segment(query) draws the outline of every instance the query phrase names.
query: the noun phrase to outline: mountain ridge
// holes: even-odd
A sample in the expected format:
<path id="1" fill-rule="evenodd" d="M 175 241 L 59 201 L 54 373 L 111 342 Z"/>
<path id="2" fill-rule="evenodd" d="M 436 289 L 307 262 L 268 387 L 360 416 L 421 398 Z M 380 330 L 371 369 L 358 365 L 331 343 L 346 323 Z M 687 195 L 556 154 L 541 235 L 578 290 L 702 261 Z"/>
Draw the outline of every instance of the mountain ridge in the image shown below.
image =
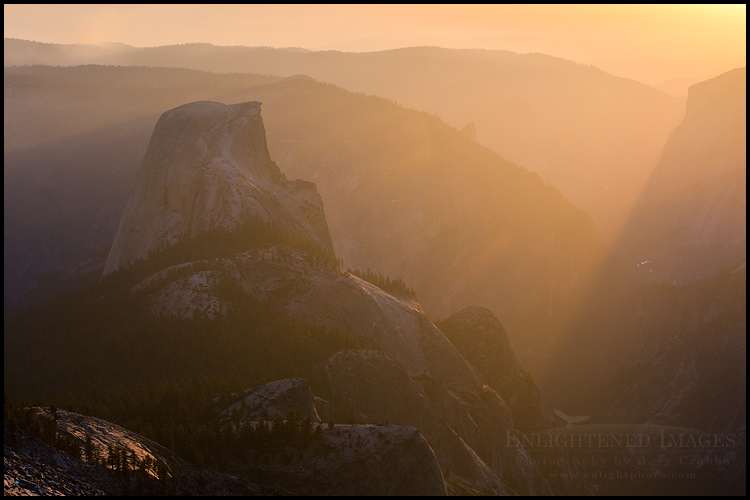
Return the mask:
<path id="1" fill-rule="evenodd" d="M 304 51 L 242 46 L 223 47 L 210 45 L 195 46 L 165 46 L 133 49 L 109 54 L 101 47 L 95 56 L 85 53 L 65 64 L 100 63 L 123 65 L 171 66 L 223 72 L 238 71 L 286 76 L 300 73 L 338 85 L 350 91 L 378 95 L 415 109 L 437 114 L 448 123 L 460 129 L 470 122 L 475 122 L 477 140 L 512 161 L 539 173 L 559 188 L 571 202 L 592 214 L 599 230 L 610 243 L 615 238 L 667 136 L 681 118 L 680 100 L 640 82 L 611 75 L 597 68 L 542 54 L 520 54 L 508 51 L 475 49 L 445 49 L 437 47 L 417 47 L 367 53 L 349 53 L 330 51 Z M 12 61 L 17 53 L 19 61 L 34 62 L 32 53 L 5 43 L 6 61 Z M 54 58 L 46 54 L 45 63 L 54 64 Z M 635 141 L 642 147 L 632 148 Z"/>

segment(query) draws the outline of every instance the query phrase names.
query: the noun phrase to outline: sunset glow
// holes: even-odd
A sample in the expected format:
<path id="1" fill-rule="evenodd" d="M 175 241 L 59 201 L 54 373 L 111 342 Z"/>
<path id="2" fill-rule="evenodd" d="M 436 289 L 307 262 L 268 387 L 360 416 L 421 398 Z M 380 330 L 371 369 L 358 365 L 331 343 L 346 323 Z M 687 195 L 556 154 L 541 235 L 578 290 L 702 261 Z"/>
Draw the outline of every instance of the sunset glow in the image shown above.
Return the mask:
<path id="1" fill-rule="evenodd" d="M 746 496 L 746 5 L 387 4 L 99 5 L 4 5 L 4 429 L 5 495 L 218 496 Z"/>
<path id="2" fill-rule="evenodd" d="M 631 77 L 655 85 L 673 78 L 699 78 L 744 64 L 746 53 L 746 5 L 342 5 L 6 5 L 4 9 L 4 36 L 50 43 L 96 43 L 117 42 L 137 46 L 150 46 L 197 42 L 225 45 L 265 46 L 368 51 L 418 45 L 430 45 L 458 48 L 482 48 L 545 53 L 597 66 L 619 76 Z"/>

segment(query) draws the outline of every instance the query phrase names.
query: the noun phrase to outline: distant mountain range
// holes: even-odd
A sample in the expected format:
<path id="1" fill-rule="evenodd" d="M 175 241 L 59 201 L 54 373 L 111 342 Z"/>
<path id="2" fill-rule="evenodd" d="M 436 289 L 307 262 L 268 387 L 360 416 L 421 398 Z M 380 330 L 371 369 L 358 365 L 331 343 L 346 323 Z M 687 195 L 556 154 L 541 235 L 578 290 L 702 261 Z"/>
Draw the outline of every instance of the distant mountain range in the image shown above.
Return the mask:
<path id="1" fill-rule="evenodd" d="M 607 241 L 614 241 L 660 153 L 667 136 L 680 120 L 684 101 L 633 80 L 615 77 L 594 67 L 541 54 L 520 54 L 509 51 L 420 47 L 358 53 L 194 44 L 139 48 L 116 44 L 98 46 L 45 44 L 5 38 L 4 43 L 4 65 L 69 65 L 92 64 L 187 68 L 226 73 L 240 72 L 288 77 L 299 73 L 357 92 L 376 95 L 419 110 L 435 114 L 453 127 L 462 128 L 473 121 L 477 140 L 509 160 L 538 173 L 557 188 L 575 205 L 588 212 Z"/>

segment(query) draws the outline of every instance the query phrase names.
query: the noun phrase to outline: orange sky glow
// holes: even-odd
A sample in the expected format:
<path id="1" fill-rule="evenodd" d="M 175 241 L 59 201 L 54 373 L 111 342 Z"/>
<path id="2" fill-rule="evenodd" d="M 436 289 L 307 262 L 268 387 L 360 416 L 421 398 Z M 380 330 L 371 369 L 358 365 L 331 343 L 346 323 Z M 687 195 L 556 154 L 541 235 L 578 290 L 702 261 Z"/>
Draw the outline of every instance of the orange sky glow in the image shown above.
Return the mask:
<path id="1" fill-rule="evenodd" d="M 455 48 L 507 49 L 517 52 L 540 52 L 597 66 L 615 75 L 634 78 L 653 85 L 675 78 L 705 78 L 745 64 L 746 28 L 746 5 L 738 5 L 427 5 L 47 5 L 6 5 L 4 9 L 4 36 L 50 43 L 90 43 L 119 42 L 136 46 L 150 46 L 197 42 L 230 45 L 293 47 L 355 51 L 388 49 L 406 46 L 431 45 Z"/>

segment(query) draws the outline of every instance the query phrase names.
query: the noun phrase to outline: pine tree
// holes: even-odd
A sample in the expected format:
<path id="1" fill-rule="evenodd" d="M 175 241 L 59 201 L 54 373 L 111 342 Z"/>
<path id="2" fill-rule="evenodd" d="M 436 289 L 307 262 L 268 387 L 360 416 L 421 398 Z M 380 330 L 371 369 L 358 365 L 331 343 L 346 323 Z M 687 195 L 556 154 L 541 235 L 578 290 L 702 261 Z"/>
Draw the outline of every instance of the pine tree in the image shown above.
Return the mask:
<path id="1" fill-rule="evenodd" d="M 43 423 L 42 430 L 42 440 L 47 443 L 54 446 L 56 444 L 57 430 L 57 422 L 53 419 L 42 415 L 41 418 Z"/>
<path id="2" fill-rule="evenodd" d="M 114 471 L 116 470 L 117 458 L 114 450 L 111 445 L 107 445 L 107 464 L 110 469 Z"/>
<path id="3" fill-rule="evenodd" d="M 85 433 L 84 448 L 84 455 L 87 462 L 91 464 L 95 464 L 94 457 L 94 447 L 92 437 L 89 433 Z"/>
<path id="4" fill-rule="evenodd" d="M 139 462 L 138 458 L 134 450 L 131 449 L 130 454 L 130 466 L 133 471 L 138 470 L 140 465 Z"/>
<path id="5" fill-rule="evenodd" d="M 68 452 L 70 455 L 77 459 L 81 459 L 81 450 L 80 443 L 78 439 L 72 436 L 68 436 L 66 439 Z"/>
<path id="6" fill-rule="evenodd" d="M 307 441 L 311 437 L 313 429 L 312 428 L 312 420 L 309 414 L 305 416 L 305 417 L 300 424 L 300 435 L 303 441 Z"/>
<path id="7" fill-rule="evenodd" d="M 129 474 L 130 470 L 128 463 L 128 457 L 127 450 L 123 448 L 119 448 L 119 454 L 118 452 L 119 458 L 120 470 L 123 474 L 127 476 Z"/>

